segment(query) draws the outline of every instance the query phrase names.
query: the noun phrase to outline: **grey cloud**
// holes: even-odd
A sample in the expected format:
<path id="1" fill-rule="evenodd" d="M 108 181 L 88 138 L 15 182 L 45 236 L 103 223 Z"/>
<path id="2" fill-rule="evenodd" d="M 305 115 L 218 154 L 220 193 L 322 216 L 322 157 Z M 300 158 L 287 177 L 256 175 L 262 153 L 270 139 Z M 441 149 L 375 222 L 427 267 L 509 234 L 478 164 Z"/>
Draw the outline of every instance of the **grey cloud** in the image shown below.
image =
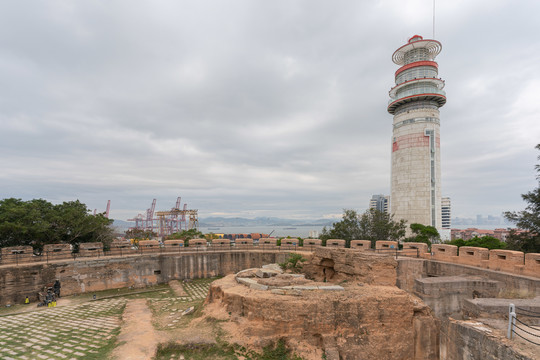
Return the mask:
<path id="1" fill-rule="evenodd" d="M 160 207 L 170 208 L 178 195 L 205 214 L 212 213 L 321 216 L 340 212 L 342 208 L 365 208 L 372 193 L 389 193 L 391 117 L 385 110 L 396 67 L 391 61 L 391 53 L 415 33 L 431 37 L 431 8 L 419 0 L 404 7 L 400 1 L 361 2 L 285 1 L 262 2 L 244 1 L 225 2 L 211 1 L 151 3 L 115 2 L 68 3 L 42 2 L 29 7 L 13 1 L 0 15 L 0 89 L 1 154 L 0 195 L 28 198 L 42 197 L 57 201 L 78 198 L 96 208 L 112 200 L 114 216 L 130 217 L 146 209 L 155 196 Z M 443 192 L 455 199 L 455 214 L 497 213 L 521 207 L 520 194 L 534 186 L 534 150 L 540 131 L 531 94 L 540 91 L 537 67 L 540 54 L 533 16 L 539 5 L 529 3 L 517 8 L 511 1 L 495 1 L 438 3 L 437 37 L 444 44 L 439 60 L 441 76 L 447 81 L 448 104 L 441 109 L 443 172 Z"/>

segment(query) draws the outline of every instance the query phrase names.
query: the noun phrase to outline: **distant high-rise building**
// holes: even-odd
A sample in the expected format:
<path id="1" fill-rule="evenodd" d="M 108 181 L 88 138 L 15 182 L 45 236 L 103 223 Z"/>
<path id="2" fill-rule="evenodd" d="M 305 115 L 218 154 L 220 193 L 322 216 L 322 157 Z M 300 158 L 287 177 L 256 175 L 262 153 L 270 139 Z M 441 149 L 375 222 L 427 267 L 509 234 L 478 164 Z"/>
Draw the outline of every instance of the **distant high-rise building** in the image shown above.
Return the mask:
<path id="1" fill-rule="evenodd" d="M 389 203 L 389 196 L 380 194 L 382 195 L 372 195 L 372 197 L 369 204 L 369 208 L 379 210 L 379 211 L 388 213 Z"/>
<path id="2" fill-rule="evenodd" d="M 434 60 L 442 49 L 441 42 L 414 35 L 407 43 L 396 50 L 392 57 L 393 62 L 401 67 L 395 73 L 395 86 L 389 91 L 390 99 L 387 110 L 393 116 L 391 194 L 391 211 L 396 220 L 405 219 L 408 224 L 415 223 L 433 226 L 442 230 L 441 209 L 441 173 L 439 108 L 447 102 L 444 90 L 444 81 L 438 77 L 438 65 Z"/>
<path id="3" fill-rule="evenodd" d="M 441 200 L 441 216 L 442 228 L 445 229 L 450 229 L 451 227 L 451 201 L 450 197 L 442 197 Z"/>

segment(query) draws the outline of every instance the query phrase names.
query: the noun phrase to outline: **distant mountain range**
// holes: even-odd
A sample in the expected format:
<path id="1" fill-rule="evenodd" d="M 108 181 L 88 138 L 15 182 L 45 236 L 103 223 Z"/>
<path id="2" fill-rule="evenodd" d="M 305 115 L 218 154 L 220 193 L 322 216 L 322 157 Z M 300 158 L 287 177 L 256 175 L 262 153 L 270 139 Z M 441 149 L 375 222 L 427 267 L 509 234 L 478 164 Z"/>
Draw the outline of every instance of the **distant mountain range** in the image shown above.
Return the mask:
<path id="1" fill-rule="evenodd" d="M 335 222 L 339 221 L 339 219 L 330 220 L 328 219 L 286 219 L 274 217 L 259 217 L 252 219 L 237 217 L 232 218 L 220 217 L 199 218 L 199 227 L 212 227 L 245 226 L 326 226 L 330 226 Z M 135 223 L 121 220 L 116 220 L 115 218 L 113 226 L 120 230 L 126 230 L 130 227 L 134 226 Z"/>
<path id="2" fill-rule="evenodd" d="M 332 225 L 332 223 L 340 220 L 316 219 L 286 219 L 274 217 L 259 217 L 252 219 L 237 217 L 233 218 L 217 217 L 199 218 L 199 227 L 216 227 L 239 226 L 313 226 L 323 226 Z"/>

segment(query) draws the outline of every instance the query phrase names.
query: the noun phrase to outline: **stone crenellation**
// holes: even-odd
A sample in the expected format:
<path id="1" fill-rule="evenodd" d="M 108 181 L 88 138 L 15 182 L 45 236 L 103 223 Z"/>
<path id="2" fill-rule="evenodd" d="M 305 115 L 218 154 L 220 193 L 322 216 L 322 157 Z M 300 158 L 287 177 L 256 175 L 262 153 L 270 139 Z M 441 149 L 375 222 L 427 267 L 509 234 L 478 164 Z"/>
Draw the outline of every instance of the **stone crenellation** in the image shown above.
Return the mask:
<path id="1" fill-rule="evenodd" d="M 210 242 L 204 239 L 191 239 L 185 247 L 184 240 L 165 240 L 162 246 L 157 240 L 150 240 L 140 241 L 137 248 L 133 247 L 128 241 L 116 241 L 112 243 L 109 250 L 103 250 L 103 243 L 82 243 L 78 253 L 73 253 L 70 244 L 46 244 L 41 255 L 33 254 L 32 246 L 3 247 L 0 252 L 0 265 L 17 265 L 27 263 L 57 261 L 77 258 L 116 256 L 123 256 L 198 251 L 233 251 L 238 250 L 305 251 L 312 252 L 324 245 L 320 239 L 305 239 L 301 247 L 299 239 L 283 239 L 278 247 L 276 238 L 261 238 L 258 244 L 254 244 L 253 239 L 239 239 L 233 244 L 227 239 L 215 239 Z M 485 248 L 464 246 L 460 248 L 454 245 L 442 244 L 433 244 L 429 250 L 427 243 L 404 242 L 401 250 L 399 250 L 397 241 L 377 240 L 373 249 L 371 240 L 351 240 L 350 245 L 350 250 L 357 251 L 373 251 L 389 255 L 414 257 L 454 263 L 534 277 L 540 277 L 540 253 L 525 253 L 509 250 L 490 250 Z M 326 248 L 345 248 L 347 242 L 342 239 L 330 239 L 326 241 Z"/>

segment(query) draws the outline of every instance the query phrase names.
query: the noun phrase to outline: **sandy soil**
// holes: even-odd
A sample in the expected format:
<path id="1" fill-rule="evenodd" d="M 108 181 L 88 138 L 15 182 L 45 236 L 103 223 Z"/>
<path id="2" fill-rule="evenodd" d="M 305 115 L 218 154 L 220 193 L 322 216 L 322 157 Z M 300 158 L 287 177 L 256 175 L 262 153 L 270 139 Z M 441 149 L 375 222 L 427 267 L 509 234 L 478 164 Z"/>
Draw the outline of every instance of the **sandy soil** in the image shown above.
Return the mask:
<path id="1" fill-rule="evenodd" d="M 113 350 L 113 359 L 132 360 L 137 360 L 152 359 L 155 354 L 159 340 L 159 336 L 152 325 L 152 314 L 146 303 L 146 299 L 137 299 L 128 301 L 126 308 L 123 314 L 123 324 L 117 340 L 120 345 Z"/>
<path id="2" fill-rule="evenodd" d="M 183 288 L 181 283 L 177 280 L 173 280 L 169 282 L 169 285 L 176 295 L 176 296 L 181 297 L 183 297 L 188 296 L 188 295 Z"/>

